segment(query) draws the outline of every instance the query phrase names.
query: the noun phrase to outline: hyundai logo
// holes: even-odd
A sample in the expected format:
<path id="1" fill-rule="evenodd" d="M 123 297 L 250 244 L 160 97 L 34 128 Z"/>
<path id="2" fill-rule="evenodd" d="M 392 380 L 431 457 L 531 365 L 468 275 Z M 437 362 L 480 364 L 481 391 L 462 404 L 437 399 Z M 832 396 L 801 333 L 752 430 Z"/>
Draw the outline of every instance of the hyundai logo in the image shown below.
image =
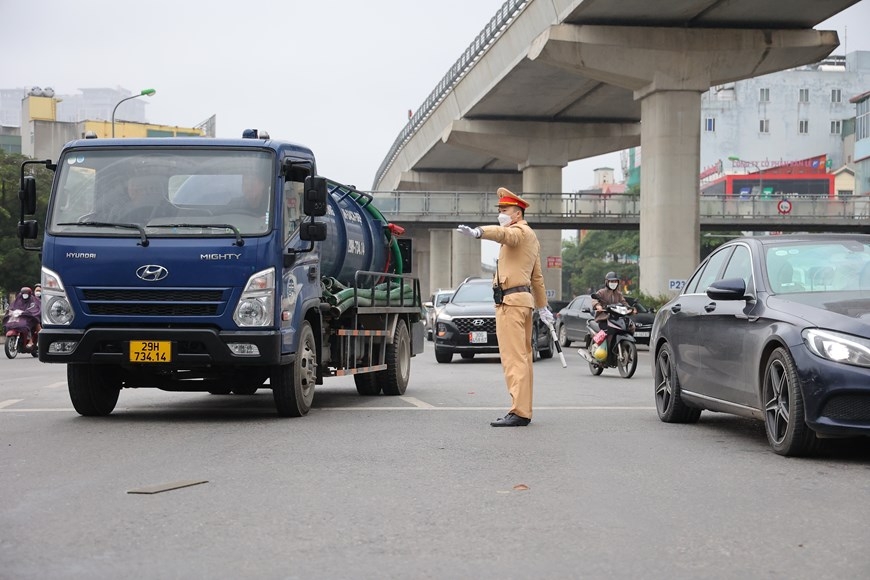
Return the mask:
<path id="1" fill-rule="evenodd" d="M 485 324 L 487 322 L 483 319 L 475 319 L 472 321 L 472 325 L 477 326 L 481 326 Z"/>
<path id="2" fill-rule="evenodd" d="M 137 277 L 144 281 L 154 282 L 162 280 L 168 276 L 168 271 L 165 267 L 158 265 L 143 265 L 137 269 L 136 273 Z"/>

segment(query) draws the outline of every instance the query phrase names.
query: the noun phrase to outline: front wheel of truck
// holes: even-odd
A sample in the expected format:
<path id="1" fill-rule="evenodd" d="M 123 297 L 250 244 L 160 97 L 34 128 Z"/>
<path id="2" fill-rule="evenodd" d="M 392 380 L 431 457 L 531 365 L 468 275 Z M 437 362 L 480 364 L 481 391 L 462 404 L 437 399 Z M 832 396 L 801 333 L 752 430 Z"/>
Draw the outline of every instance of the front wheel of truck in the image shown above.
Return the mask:
<path id="1" fill-rule="evenodd" d="M 388 369 L 377 373 L 376 377 L 381 386 L 384 395 L 403 395 L 406 391 L 410 375 L 411 344 L 408 328 L 405 321 L 400 319 L 397 323 L 392 343 L 386 345 L 385 360 Z"/>
<path id="2" fill-rule="evenodd" d="M 314 334 L 309 323 L 305 320 L 300 329 L 300 336 L 295 361 L 289 365 L 277 365 L 273 368 L 270 381 L 278 414 L 283 417 L 299 417 L 307 414 L 311 407 L 313 401 L 317 374 L 317 348 Z"/>
<path id="3" fill-rule="evenodd" d="M 105 416 L 110 414 L 116 406 L 120 391 L 120 381 L 117 377 L 117 373 L 110 367 L 88 364 L 68 364 L 67 369 L 68 388 L 72 404 L 77 412 L 83 416 Z"/>

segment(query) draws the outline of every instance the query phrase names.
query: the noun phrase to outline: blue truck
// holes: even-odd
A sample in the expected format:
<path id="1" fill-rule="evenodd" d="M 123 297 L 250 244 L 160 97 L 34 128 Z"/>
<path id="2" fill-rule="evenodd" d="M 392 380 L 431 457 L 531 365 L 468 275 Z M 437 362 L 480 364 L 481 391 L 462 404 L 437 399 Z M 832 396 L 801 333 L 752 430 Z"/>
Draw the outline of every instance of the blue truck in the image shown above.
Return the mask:
<path id="1" fill-rule="evenodd" d="M 42 252 L 42 326 L 38 340 L 40 361 L 66 364 L 69 393 L 76 412 L 86 416 L 107 416 L 115 408 L 121 389 L 148 388 L 244 395 L 271 387 L 279 416 L 303 416 L 311 409 L 315 388 L 325 377 L 352 375 L 359 395 L 403 395 L 409 383 L 411 357 L 423 351 L 424 327 L 419 281 L 410 274 L 410 248 L 399 226 L 387 222 L 368 194 L 319 176 L 311 149 L 248 129 L 239 139 L 183 138 L 112 139 L 85 138 L 65 144 L 57 162 L 28 160 L 21 167 L 19 239 L 23 248 Z M 42 163 L 54 172 L 42 242 L 35 218 L 36 184 L 26 167 Z"/>

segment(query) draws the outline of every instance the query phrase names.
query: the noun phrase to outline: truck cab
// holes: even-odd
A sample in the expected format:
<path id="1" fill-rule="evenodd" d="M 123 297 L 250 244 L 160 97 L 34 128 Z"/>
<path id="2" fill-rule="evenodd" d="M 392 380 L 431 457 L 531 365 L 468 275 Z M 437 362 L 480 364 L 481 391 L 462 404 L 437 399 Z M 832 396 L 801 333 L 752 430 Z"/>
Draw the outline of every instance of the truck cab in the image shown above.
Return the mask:
<path id="1" fill-rule="evenodd" d="M 22 246 L 42 250 L 43 328 L 39 339 L 40 361 L 68 364 L 68 381 L 74 406 L 85 416 L 111 413 L 121 388 L 155 387 L 165 390 L 249 394 L 269 383 L 281 415 L 296 416 L 308 413 L 315 388 L 325 377 L 359 369 L 384 379 L 389 357 L 398 346 L 409 358 L 423 349 L 419 282 L 396 268 L 393 231 L 363 193 L 317 176 L 314 154 L 306 146 L 258 137 L 239 139 L 163 138 L 135 139 L 85 139 L 67 143 L 56 166 L 42 246 L 32 246 L 36 225 L 21 221 Z M 340 312 L 331 312 L 329 283 L 355 289 L 353 305 Z M 388 296 L 400 292 L 379 312 L 361 309 L 359 295 L 376 294 L 385 283 Z M 366 343 L 356 333 L 365 325 L 384 333 Z M 399 381 L 379 388 L 379 392 L 405 391 L 407 371 Z M 33 184 L 22 183 L 23 199 L 35 194 Z M 369 393 L 381 383 L 371 378 L 361 382 Z M 398 332 L 407 344 L 393 345 Z M 366 345 L 374 355 L 363 356 Z M 340 352 L 346 362 L 335 361 Z"/>

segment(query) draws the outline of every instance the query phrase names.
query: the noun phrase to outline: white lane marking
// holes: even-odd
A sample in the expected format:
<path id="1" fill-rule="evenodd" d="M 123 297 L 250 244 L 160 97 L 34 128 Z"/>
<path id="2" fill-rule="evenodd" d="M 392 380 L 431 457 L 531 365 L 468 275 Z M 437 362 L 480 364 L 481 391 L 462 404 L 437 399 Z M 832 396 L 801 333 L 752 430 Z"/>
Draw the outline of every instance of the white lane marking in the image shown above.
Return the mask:
<path id="1" fill-rule="evenodd" d="M 422 410 L 433 411 L 494 411 L 503 410 L 505 406 L 483 407 L 432 407 L 324 407 L 311 409 L 314 411 L 367 411 L 371 410 L 384 411 L 418 411 Z M 585 411 L 589 410 L 614 411 L 627 410 L 625 411 L 641 410 L 646 411 L 655 410 L 654 406 L 567 406 L 537 406 L 532 410 L 536 411 L 543 410 L 572 410 Z"/>
<path id="2" fill-rule="evenodd" d="M 400 400 L 408 402 L 418 408 L 424 408 L 428 409 L 435 408 L 435 406 L 420 400 L 414 397 L 406 396 L 402 396 Z"/>
<path id="3" fill-rule="evenodd" d="M 46 388 L 52 389 L 57 388 L 66 388 L 67 386 L 67 381 L 61 381 L 59 382 L 52 383 L 44 386 Z"/>
<path id="4" fill-rule="evenodd" d="M 0 408 L 0 414 L 9 413 L 22 413 L 45 412 L 74 412 L 74 408 L 10 408 Z"/>
<path id="5" fill-rule="evenodd" d="M 311 412 L 322 411 L 497 411 L 504 410 L 504 406 L 484 407 L 438 407 L 430 406 L 378 407 L 371 406 L 349 407 L 328 407 L 314 408 Z M 533 409 L 537 411 L 653 411 L 656 407 L 626 406 L 540 406 Z M 21 401 L 22 399 L 8 400 L 0 403 L 0 413 L 55 412 L 74 412 L 74 408 L 4 408 Z M 190 407 L 178 408 L 166 406 L 150 406 L 141 408 L 131 407 L 115 410 L 119 412 L 130 411 L 163 411 L 206 412 L 215 410 L 215 407 Z M 241 407 L 221 408 L 222 411 L 232 410 L 237 411 L 262 411 L 264 408 Z M 421 401 L 421 405 L 428 405 Z"/>

